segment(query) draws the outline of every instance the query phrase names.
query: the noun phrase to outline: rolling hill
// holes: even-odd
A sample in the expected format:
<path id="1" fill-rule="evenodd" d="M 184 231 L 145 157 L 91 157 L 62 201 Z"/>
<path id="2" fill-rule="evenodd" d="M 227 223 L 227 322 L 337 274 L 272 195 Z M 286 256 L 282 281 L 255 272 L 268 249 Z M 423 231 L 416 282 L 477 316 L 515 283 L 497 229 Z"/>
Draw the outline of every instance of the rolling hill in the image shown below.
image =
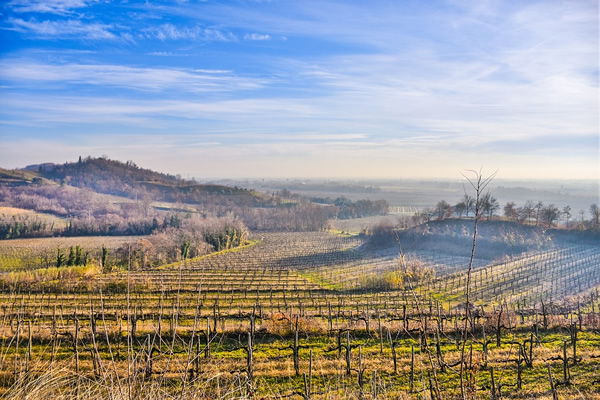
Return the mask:
<path id="1" fill-rule="evenodd" d="M 257 205 L 267 200 L 265 197 L 253 191 L 220 185 L 208 185 L 139 167 L 132 161 L 122 162 L 102 157 L 98 158 L 87 157 L 76 162 L 69 162 L 62 164 L 45 163 L 28 166 L 20 170 L 0 170 L 0 177 L 4 182 L 15 184 L 45 183 L 52 182 L 82 188 L 86 188 L 98 193 L 107 194 L 130 198 L 146 196 L 155 201 L 161 201 L 187 203 L 202 203 L 208 198 L 226 196 L 229 202 Z"/>

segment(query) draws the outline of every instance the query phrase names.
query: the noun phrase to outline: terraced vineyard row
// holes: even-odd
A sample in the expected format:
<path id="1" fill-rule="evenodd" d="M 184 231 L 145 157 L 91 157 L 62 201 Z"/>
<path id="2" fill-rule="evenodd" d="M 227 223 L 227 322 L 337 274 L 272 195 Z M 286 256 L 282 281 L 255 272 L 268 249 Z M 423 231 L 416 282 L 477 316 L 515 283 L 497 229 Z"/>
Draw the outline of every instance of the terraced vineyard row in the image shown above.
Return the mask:
<path id="1" fill-rule="evenodd" d="M 485 303 L 498 303 L 502 302 L 517 303 L 527 306 L 543 301 L 550 302 L 584 294 L 600 285 L 600 246 L 574 246 L 566 248 L 557 249 L 526 255 L 514 260 L 478 268 L 473 271 L 472 282 L 472 295 L 476 302 Z M 464 301 L 463 296 L 465 290 L 466 276 L 464 272 L 444 277 L 436 281 L 434 291 L 441 293 L 447 293 L 451 299 L 459 302 Z"/>
<path id="2" fill-rule="evenodd" d="M 466 326 L 469 356 L 465 366 L 469 388 L 490 393 L 490 397 L 549 396 L 557 390 L 541 383 L 549 374 L 564 384 L 558 391 L 567 396 L 579 391 L 592 396 L 596 390 L 595 376 L 600 369 L 600 304 L 598 275 L 600 252 L 596 246 L 576 246 L 529 254 L 490 266 L 478 259 L 472 278 L 473 311 L 466 320 L 464 306 L 465 258 L 441 256 L 421 251 L 405 254 L 407 263 L 418 260 L 439 274 L 418 284 L 414 292 L 405 287 L 394 290 L 374 290 L 363 287 L 363 276 L 401 269 L 395 250 L 377 251 L 367 248 L 361 238 L 321 233 L 265 233 L 254 246 L 212 255 L 161 269 L 130 271 L 90 277 L 85 285 L 63 285 L 64 291 L 19 291 L 4 287 L 0 299 L 0 387 L 23 386 L 50 371 L 66 371 L 79 395 L 86 390 L 104 391 L 108 382 L 115 382 L 138 395 L 156 396 L 160 393 L 176 393 L 188 384 L 205 397 L 229 399 L 259 396 L 317 398 L 387 398 L 432 396 L 459 397 L 458 370 L 461 358 L 459 350 Z M 566 302 L 562 293 L 569 290 L 580 297 Z"/>
<path id="3" fill-rule="evenodd" d="M 61 249 L 65 253 L 70 247 L 80 245 L 84 250 L 99 253 L 102 246 L 103 245 L 112 250 L 116 249 L 125 244 L 136 241 L 141 236 L 111 236 L 91 237 L 61 237 L 26 239 L 0 240 L 0 272 L 27 270 L 43 267 L 55 265 L 57 249 Z"/>

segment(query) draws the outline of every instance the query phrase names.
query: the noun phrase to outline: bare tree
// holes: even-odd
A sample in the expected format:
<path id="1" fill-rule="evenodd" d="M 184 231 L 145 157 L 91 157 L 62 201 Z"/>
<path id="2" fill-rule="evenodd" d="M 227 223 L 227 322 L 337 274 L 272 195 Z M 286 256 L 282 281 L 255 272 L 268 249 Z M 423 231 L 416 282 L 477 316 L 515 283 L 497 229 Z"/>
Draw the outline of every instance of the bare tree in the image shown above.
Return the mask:
<path id="1" fill-rule="evenodd" d="M 422 210 L 421 213 L 422 216 L 425 221 L 426 222 L 430 222 L 433 217 L 435 213 L 435 209 L 430 207 L 429 207 Z"/>
<path id="2" fill-rule="evenodd" d="M 461 350 L 460 371 L 461 393 L 463 399 L 467 400 L 467 395 L 464 389 L 465 349 L 467 336 L 470 310 L 470 291 L 471 275 L 476 248 L 477 232 L 478 223 L 481 216 L 481 203 L 482 193 L 493 179 L 497 173 L 497 171 L 486 178 L 483 177 L 481 170 L 478 172 L 473 170 L 469 170 L 474 176 L 473 178 L 469 178 L 463 174 L 475 191 L 475 213 L 472 249 L 467 274 L 467 280 L 465 292 L 465 314 L 464 325 L 462 333 L 462 343 Z"/>
<path id="3" fill-rule="evenodd" d="M 541 213 L 541 211 L 543 207 L 543 203 L 542 201 L 538 201 L 535 206 L 536 214 L 536 226 L 538 226 L 540 221 Z"/>
<path id="4" fill-rule="evenodd" d="M 452 211 L 452 206 L 444 200 L 442 200 L 437 203 L 435 210 L 438 218 L 439 220 L 449 217 L 452 214 L 453 210 Z"/>
<path id="5" fill-rule="evenodd" d="M 585 229 L 585 223 L 584 219 L 585 215 L 585 211 L 583 209 L 579 211 L 579 214 L 581 218 L 578 228 L 578 229 L 582 230 Z"/>
<path id="6" fill-rule="evenodd" d="M 463 201 L 459 201 L 453 208 L 456 215 L 460 218 L 461 218 L 463 214 L 466 210 L 467 208 L 464 202 Z"/>
<path id="7" fill-rule="evenodd" d="M 525 204 L 520 210 L 521 210 L 521 215 L 520 217 L 523 221 L 525 223 L 529 222 L 532 219 L 535 212 L 535 207 L 534 203 L 530 200 L 527 200 Z"/>
<path id="8" fill-rule="evenodd" d="M 549 204 L 549 205 L 542 208 L 541 213 L 541 219 L 543 224 L 549 227 L 553 226 L 554 222 L 560 217 L 560 210 L 553 204 Z"/>
<path id="9" fill-rule="evenodd" d="M 480 198 L 481 203 L 479 206 L 482 210 L 484 214 L 487 214 L 488 219 L 491 219 L 495 213 L 497 211 L 501 208 L 496 198 L 494 197 L 488 192 Z"/>
<path id="10" fill-rule="evenodd" d="M 466 216 L 468 217 L 469 216 L 469 212 L 471 211 L 475 212 L 475 200 L 469 195 L 465 193 L 463 197 L 462 203 L 464 203 L 465 207 Z"/>
<path id="11" fill-rule="evenodd" d="M 508 220 L 512 221 L 516 221 L 518 218 L 518 214 L 516 206 L 517 205 L 513 202 L 507 202 L 503 209 L 504 215 Z"/>
<path id="12" fill-rule="evenodd" d="M 599 205 L 593 204 L 590 207 L 590 213 L 592 218 L 591 223 L 592 221 L 592 228 L 597 230 L 600 226 L 600 207 L 597 206 Z"/>
<path id="13" fill-rule="evenodd" d="M 571 212 L 571 207 L 567 205 L 568 206 L 563 207 L 562 214 L 566 221 L 566 228 L 569 229 L 569 220 L 572 215 Z"/>

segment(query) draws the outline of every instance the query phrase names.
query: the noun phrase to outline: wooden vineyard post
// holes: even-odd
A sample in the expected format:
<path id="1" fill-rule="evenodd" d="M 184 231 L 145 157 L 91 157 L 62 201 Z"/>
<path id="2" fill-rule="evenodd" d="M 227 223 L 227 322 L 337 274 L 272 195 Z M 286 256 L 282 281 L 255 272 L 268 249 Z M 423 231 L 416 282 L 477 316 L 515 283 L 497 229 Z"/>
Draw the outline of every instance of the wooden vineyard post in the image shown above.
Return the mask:
<path id="1" fill-rule="evenodd" d="M 76 369 L 77 382 L 76 383 L 76 397 L 79 398 L 80 383 L 79 364 L 78 340 L 79 326 L 79 320 L 75 315 L 75 332 L 73 338 L 74 351 L 75 355 Z"/>
<path id="2" fill-rule="evenodd" d="M 131 331 L 130 333 L 131 339 L 132 344 L 134 339 L 135 341 L 137 326 L 137 321 L 138 317 L 137 312 L 137 306 L 135 306 L 133 315 L 130 316 L 131 326 Z"/>
<path id="3" fill-rule="evenodd" d="M 359 360 L 358 371 L 358 384 L 360 389 L 361 397 L 364 392 L 363 390 L 364 382 L 364 375 L 365 369 L 363 368 L 362 351 L 362 347 L 360 344 L 358 347 L 358 356 Z"/>
<path id="4" fill-rule="evenodd" d="M 22 322 L 19 317 L 17 320 L 16 336 L 15 353 L 18 357 L 19 352 L 20 338 L 21 328 L 21 324 Z"/>
<path id="5" fill-rule="evenodd" d="M 562 356 L 563 362 L 563 379 L 564 379 L 563 383 L 567 385 L 571 384 L 570 383 L 569 369 L 568 365 L 567 346 L 567 342 L 565 339 L 563 342 L 563 358 Z"/>
<path id="6" fill-rule="evenodd" d="M 410 384 L 409 392 L 412 393 L 414 392 L 414 346 L 415 345 L 411 346 L 411 362 L 410 377 L 409 386 Z"/>
<path id="7" fill-rule="evenodd" d="M 218 305 L 216 301 L 215 302 L 213 306 L 213 332 L 217 332 L 218 313 L 217 310 Z"/>
<path id="8" fill-rule="evenodd" d="M 332 310 L 330 302 L 328 302 L 328 328 L 329 332 L 332 332 L 333 330 L 333 325 Z"/>
<path id="9" fill-rule="evenodd" d="M 310 383 L 308 379 L 307 381 L 307 377 L 306 373 L 303 373 L 304 391 L 301 396 L 305 399 L 303 400 L 310 400 L 311 398 L 311 394 Z"/>
<path id="10" fill-rule="evenodd" d="M 91 331 L 92 335 L 95 335 L 97 326 L 96 323 L 96 319 L 94 311 L 94 307 L 92 303 L 90 313 L 90 323 Z"/>
<path id="11" fill-rule="evenodd" d="M 56 314 L 56 304 L 55 304 L 53 309 L 52 322 L 52 326 L 51 330 L 52 336 L 52 347 L 50 359 L 50 370 L 52 370 L 55 358 L 56 352 L 57 333 Z"/>
<path id="12" fill-rule="evenodd" d="M 346 352 L 345 354 L 346 366 L 346 373 L 347 375 L 351 375 L 351 354 L 350 337 L 350 333 L 351 332 L 347 331 L 346 340 L 346 344 L 345 348 Z"/>
<path id="13" fill-rule="evenodd" d="M 96 340 L 96 334 L 97 322 L 96 317 L 94 311 L 93 305 L 92 304 L 90 314 L 90 326 L 91 334 L 93 349 L 91 349 L 93 365 L 94 365 L 94 373 L 96 378 L 100 378 L 100 373 L 102 369 L 101 358 L 98 350 L 98 346 Z"/>
<path id="14" fill-rule="evenodd" d="M 310 349 L 309 356 L 309 377 L 308 382 L 309 396 L 312 392 L 312 377 L 313 357 L 313 353 L 312 349 Z"/>
<path id="15" fill-rule="evenodd" d="M 293 352 L 293 362 L 296 376 L 299 376 L 299 347 L 298 330 L 297 323 L 296 324 L 296 328 L 294 331 L 294 342 L 292 350 Z M 297 322 L 297 318 L 296 317 L 296 322 Z"/>
<path id="16" fill-rule="evenodd" d="M 383 340 L 382 327 L 380 315 L 379 311 L 377 311 L 378 327 L 380 342 L 380 354 L 383 354 Z"/>
<path id="17" fill-rule="evenodd" d="M 149 333 L 147 336 L 147 345 L 146 360 L 145 375 L 145 379 L 150 379 L 152 375 L 153 364 L 152 363 L 152 346 L 151 337 Z"/>
<path id="18" fill-rule="evenodd" d="M 473 345 L 474 344 L 470 343 L 469 348 L 469 369 L 471 372 L 472 374 L 473 370 Z M 472 378 L 474 378 L 473 375 Z M 442 360 L 443 362 L 443 359 Z"/>
<path id="19" fill-rule="evenodd" d="M 490 367 L 491 385 L 491 398 L 492 400 L 496 400 L 497 399 L 497 395 L 495 379 L 494 372 L 494 367 Z"/>
<path id="20" fill-rule="evenodd" d="M 159 302 L 158 316 L 157 327 L 158 345 L 158 346 L 160 350 L 162 339 L 162 321 L 163 307 L 164 291 L 161 291 L 161 296 Z"/>
<path id="21" fill-rule="evenodd" d="M 444 361 L 443 356 L 441 350 L 441 345 L 440 341 L 439 328 L 436 328 L 436 355 L 442 372 L 445 372 L 446 364 Z"/>
<path id="22" fill-rule="evenodd" d="M 198 334 L 196 337 L 196 348 L 194 360 L 194 366 L 196 378 L 200 376 L 200 337 Z"/>
<path id="23" fill-rule="evenodd" d="M 73 338 L 73 343 L 75 356 L 76 368 L 76 374 L 79 375 L 79 359 L 78 344 L 79 324 L 79 319 L 75 318 L 75 330 Z"/>
<path id="24" fill-rule="evenodd" d="M 18 378 L 19 382 L 21 380 L 22 368 L 22 363 L 21 358 L 19 354 L 20 330 L 21 321 L 19 316 L 17 316 L 16 340 L 15 347 L 15 357 L 13 361 L 14 361 L 13 371 L 18 371 Z M 12 323 L 12 317 L 11 319 L 11 325 Z"/>
<path id="25" fill-rule="evenodd" d="M 211 352 L 210 345 L 211 347 L 211 338 L 212 340 L 211 334 L 210 317 L 207 317 L 206 324 L 206 330 L 205 334 L 206 336 L 206 340 L 205 353 L 204 351 L 205 358 L 210 358 Z"/>
<path id="26" fill-rule="evenodd" d="M 252 313 L 250 316 L 250 333 L 252 344 L 253 345 L 254 345 L 255 337 L 255 313 L 254 309 Z"/>
<path id="27" fill-rule="evenodd" d="M 485 325 L 482 325 L 483 339 L 483 344 L 482 342 L 483 348 L 483 364 L 482 368 L 487 370 L 488 352 L 488 343 L 489 343 L 486 337 Z"/>
<path id="28" fill-rule="evenodd" d="M 530 343 L 529 354 L 529 358 L 527 362 L 529 368 L 533 368 L 533 351 L 532 353 L 533 347 L 533 332 L 531 332 L 530 335 Z"/>
<path id="29" fill-rule="evenodd" d="M 581 311 L 580 301 L 578 299 L 577 306 L 577 313 L 578 317 L 579 329 L 580 331 L 582 329 L 583 317 Z"/>
<path id="30" fill-rule="evenodd" d="M 503 312 L 503 308 L 501 304 L 501 306 L 500 311 L 498 315 L 497 321 L 496 340 L 496 347 L 499 348 L 501 347 L 501 327 L 502 329 L 501 321 L 501 317 Z"/>
<path id="31" fill-rule="evenodd" d="M 522 363 L 523 361 L 522 354 L 524 351 L 523 347 L 519 344 L 519 349 L 517 361 L 517 389 L 520 391 L 522 388 Z"/>
<path id="32" fill-rule="evenodd" d="M 542 308 L 543 322 L 544 326 L 544 330 L 546 330 L 547 332 L 548 327 L 547 314 L 546 307 L 543 301 L 541 302 Z"/>
<path id="33" fill-rule="evenodd" d="M 547 364 L 547 368 L 549 381 L 552 394 L 553 398 L 553 400 L 558 400 L 558 395 L 556 391 L 552 375 L 550 366 L 551 365 Z"/>
<path id="34" fill-rule="evenodd" d="M 251 385 L 252 385 L 253 379 L 253 356 L 252 339 L 251 334 L 252 333 L 248 332 L 248 337 L 247 358 L 247 367 L 248 377 L 250 384 Z"/>
<path id="35" fill-rule="evenodd" d="M 577 356 L 577 338 L 578 330 L 576 325 L 572 324 L 571 336 L 573 355 L 573 364 L 576 365 L 578 361 Z"/>
<path id="36" fill-rule="evenodd" d="M 28 345 L 26 357 L 25 371 L 26 377 L 29 375 L 29 366 L 32 353 L 32 337 L 31 320 L 28 320 Z"/>
<path id="37" fill-rule="evenodd" d="M 378 389 L 377 370 L 375 370 L 373 371 L 372 382 L 372 387 L 373 395 L 372 393 L 373 399 L 373 400 L 377 400 L 378 396 Z"/>
<path id="38" fill-rule="evenodd" d="M 393 361 L 394 375 L 397 375 L 397 364 L 396 345 L 393 341 L 391 334 L 390 328 L 388 327 L 387 331 L 388 335 L 388 339 L 390 343 L 391 350 L 392 356 Z M 414 352 L 414 348 L 413 346 L 413 350 Z"/>
<path id="39" fill-rule="evenodd" d="M 115 324 L 118 325 L 118 333 L 117 338 L 118 336 L 119 340 L 117 340 L 117 355 L 120 354 L 121 344 L 121 340 L 120 340 L 122 332 L 122 326 L 123 316 L 119 306 L 116 312 L 116 319 Z"/>

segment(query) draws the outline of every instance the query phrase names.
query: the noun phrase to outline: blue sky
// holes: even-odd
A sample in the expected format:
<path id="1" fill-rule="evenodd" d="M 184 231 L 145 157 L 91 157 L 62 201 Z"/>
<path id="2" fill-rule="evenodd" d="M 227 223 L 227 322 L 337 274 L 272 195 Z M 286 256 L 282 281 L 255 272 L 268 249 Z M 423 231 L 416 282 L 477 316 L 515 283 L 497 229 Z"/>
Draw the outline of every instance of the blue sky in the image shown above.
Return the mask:
<path id="1" fill-rule="evenodd" d="M 166 172 L 199 177 L 437 177 L 458 178 L 465 168 L 497 170 L 501 178 L 600 178 L 598 108 L 598 1 L 547 1 L 321 1 L 301 0 L 193 1 L 7 0 L 0 7 L 0 166 L 12 168 L 45 161 L 62 162 L 88 155 L 135 161 L 138 165 Z"/>

